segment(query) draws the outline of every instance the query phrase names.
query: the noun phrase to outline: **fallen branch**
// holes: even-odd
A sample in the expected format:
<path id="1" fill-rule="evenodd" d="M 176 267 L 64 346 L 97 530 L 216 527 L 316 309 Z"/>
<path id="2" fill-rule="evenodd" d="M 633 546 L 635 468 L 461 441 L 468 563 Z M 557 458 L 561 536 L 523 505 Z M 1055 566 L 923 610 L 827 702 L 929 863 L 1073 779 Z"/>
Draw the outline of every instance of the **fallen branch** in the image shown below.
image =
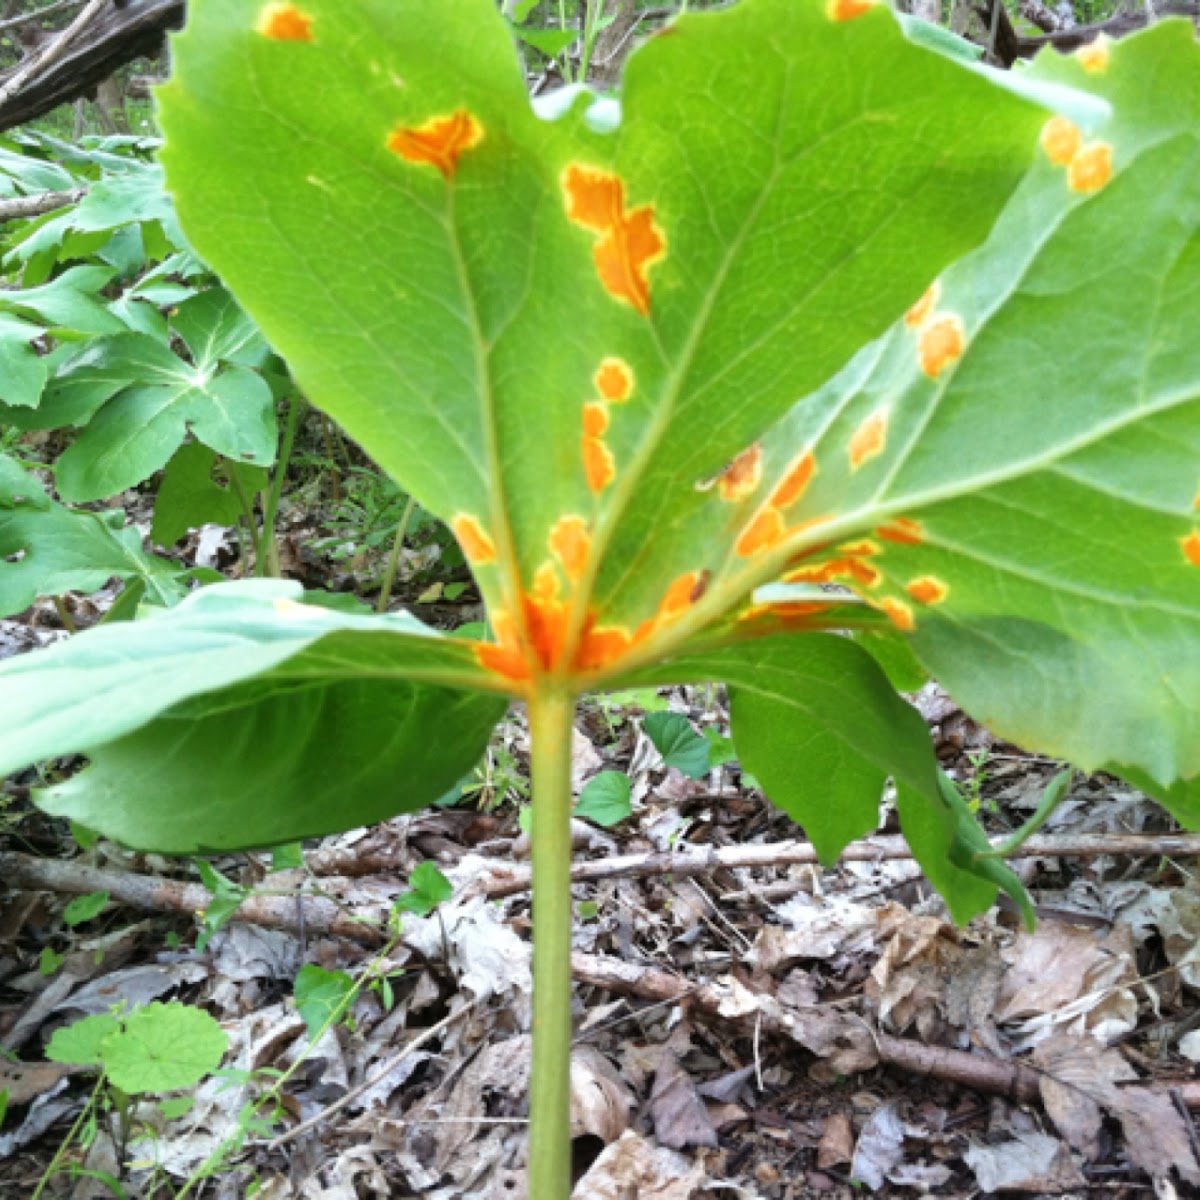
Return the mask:
<path id="1" fill-rule="evenodd" d="M 36 10 L 31 11 L 0 21 L 0 33 L 29 24 L 69 8 L 78 6 L 84 0 L 57 0 L 57 2 Z"/>
<path id="2" fill-rule="evenodd" d="M 573 884 L 620 877 L 674 876 L 685 877 L 708 874 L 724 869 L 785 866 L 820 862 L 812 843 L 798 841 L 675 852 L 656 852 L 615 856 L 576 864 L 571 872 Z M 1200 855 L 1200 834 L 1078 835 L 1046 835 L 1031 837 L 1011 857 L 1095 857 L 1101 855 L 1124 855 L 1136 857 Z M 914 854 L 902 836 L 876 838 L 852 843 L 843 850 L 838 862 L 865 861 L 911 860 Z M 490 877 L 484 877 L 474 886 L 491 899 L 502 898 L 530 889 L 530 869 L 498 864 Z"/>
<path id="3" fill-rule="evenodd" d="M 69 894 L 85 894 L 105 890 L 113 900 L 144 910 L 193 915 L 208 908 L 213 895 L 202 885 L 86 865 L 76 860 L 45 859 L 14 852 L 0 852 L 0 879 L 7 887 L 48 890 Z M 251 894 L 234 913 L 231 920 L 302 934 L 339 936 L 369 945 L 381 944 L 387 938 L 375 924 L 354 919 L 328 898 L 298 893 L 284 896 Z"/>
<path id="4" fill-rule="evenodd" d="M 754 993 L 736 983 L 725 980 L 697 985 L 669 972 L 640 966 L 613 958 L 576 952 L 572 956 L 572 970 L 576 980 L 614 993 L 656 1002 L 675 999 L 712 1017 L 745 1022 L 752 1028 L 794 1041 L 823 1057 L 830 1058 L 833 1069 L 842 1071 L 851 1060 L 860 1071 L 877 1063 L 1026 1103 L 1038 1099 L 1041 1074 L 1020 1063 L 1004 1061 L 989 1054 L 929 1045 L 871 1030 L 861 1021 L 857 1031 L 851 1017 L 828 1006 L 793 1008 L 764 993 Z M 1200 1109 L 1200 1080 L 1181 1083 L 1136 1085 L 1135 1090 L 1145 1089 L 1166 1094 L 1177 1093 L 1187 1108 Z"/>
<path id="5" fill-rule="evenodd" d="M 16 219 L 38 216 L 78 202 L 87 194 L 88 189 L 84 187 L 73 189 L 47 192 L 4 200 L 0 200 L 0 222 Z"/>
<path id="6" fill-rule="evenodd" d="M 106 7 L 110 0 L 89 0 L 84 9 L 51 41 L 40 50 L 30 54 L 17 70 L 0 88 L 0 109 L 29 81 L 63 59 L 83 32 L 91 25 Z"/>

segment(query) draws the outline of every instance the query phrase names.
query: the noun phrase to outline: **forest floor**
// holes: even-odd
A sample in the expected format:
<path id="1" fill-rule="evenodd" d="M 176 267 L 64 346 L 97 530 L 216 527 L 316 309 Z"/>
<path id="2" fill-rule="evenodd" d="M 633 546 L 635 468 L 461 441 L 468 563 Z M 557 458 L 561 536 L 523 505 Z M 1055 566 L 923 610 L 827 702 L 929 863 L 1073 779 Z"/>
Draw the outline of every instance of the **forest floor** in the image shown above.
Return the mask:
<path id="1" fill-rule="evenodd" d="M 831 870 L 814 863 L 801 831 L 728 762 L 695 779 L 665 765 L 641 724 L 648 708 L 679 712 L 716 740 L 729 734 L 723 691 L 696 687 L 597 699 L 579 710 L 573 768 L 578 786 L 603 768 L 631 777 L 633 814 L 609 829 L 576 821 L 576 860 L 594 873 L 576 887 L 575 1195 L 593 1200 L 791 1200 L 813 1196 L 1200 1196 L 1200 1149 L 1192 1112 L 1200 1107 L 1200 899 L 1193 840 L 1176 835 L 1160 808 L 1116 778 L 1078 776 L 1032 852 L 1016 860 L 1039 908 L 1032 934 L 1007 904 L 958 929 L 897 841 L 895 815 L 885 798 L 880 831 Z M 523 1196 L 530 983 L 530 909 L 520 809 L 527 799 L 528 729 L 514 708 L 467 795 L 458 803 L 305 845 L 304 865 L 275 870 L 270 854 L 227 855 L 212 864 L 251 900 L 198 950 L 207 901 L 194 862 L 130 853 L 103 841 L 89 848 L 28 804 L 34 771 L 8 781 L 0 847 L 0 1090 L 10 1093 L 0 1137 L 0 1199 L 31 1200 L 54 1157 L 91 1173 L 58 1173 L 41 1196 L 171 1198 L 208 1162 L 213 1172 L 185 1195 L 215 1198 L 495 1200 Z M 45 1061 L 44 1044 L 56 1028 L 84 1016 L 173 998 L 199 1005 L 219 1020 L 230 1040 L 224 1074 L 201 1083 L 185 1115 L 143 1099 L 123 1145 L 116 1096 L 72 1142 L 68 1137 L 95 1084 L 88 1071 Z M 927 718 L 944 767 L 966 788 L 990 834 L 1004 834 L 1027 818 L 1058 765 L 994 739 L 932 685 L 913 700 Z M 302 964 L 371 977 L 344 1019 L 312 1041 L 292 994 Z M 312 522 L 294 511 L 284 566 L 311 586 L 354 587 L 353 569 L 311 552 Z M 414 866 L 432 860 L 455 889 L 433 912 L 388 923 Z M 50 603 L 0 623 L 0 657 L 64 636 Z M 228 531 L 194 534 L 184 551 L 236 572 Z M 92 918 L 68 926 L 63 909 L 76 894 L 110 894 Z M 105 595 L 68 601 L 80 626 L 102 614 Z M 251 1118 L 247 1103 L 270 1088 L 274 1072 L 289 1072 L 277 1095 Z M 445 622 L 459 609 L 418 604 L 418 614 Z M 395 605 L 432 595 L 423 581 L 404 588 Z"/>

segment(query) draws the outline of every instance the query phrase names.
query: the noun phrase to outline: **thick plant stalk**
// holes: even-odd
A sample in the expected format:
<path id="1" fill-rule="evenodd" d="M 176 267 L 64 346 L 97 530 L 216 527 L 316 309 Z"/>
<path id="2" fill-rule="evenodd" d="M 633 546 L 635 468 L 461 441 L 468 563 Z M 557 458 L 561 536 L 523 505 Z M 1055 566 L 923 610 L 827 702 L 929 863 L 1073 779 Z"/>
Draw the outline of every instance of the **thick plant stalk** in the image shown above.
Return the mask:
<path id="1" fill-rule="evenodd" d="M 570 1189 L 571 936 L 572 932 L 570 811 L 571 807 L 570 761 L 575 698 L 570 692 L 548 688 L 532 695 L 529 705 L 532 746 L 533 821 L 532 838 L 534 938 L 534 1001 L 530 1120 L 529 1195 L 537 1200 L 568 1200 Z"/>

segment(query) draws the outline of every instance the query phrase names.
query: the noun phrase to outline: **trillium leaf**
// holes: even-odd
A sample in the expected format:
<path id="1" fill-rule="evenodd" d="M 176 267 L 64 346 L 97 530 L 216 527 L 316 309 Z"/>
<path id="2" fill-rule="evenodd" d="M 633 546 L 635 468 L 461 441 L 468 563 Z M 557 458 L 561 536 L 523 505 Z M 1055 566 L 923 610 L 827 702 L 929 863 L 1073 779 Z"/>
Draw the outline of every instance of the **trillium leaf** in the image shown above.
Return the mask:
<path id="1" fill-rule="evenodd" d="M 492 661 L 519 674 L 517 659 L 575 657 L 582 669 L 620 655 L 622 632 L 584 633 L 611 624 L 628 636 L 659 614 L 677 577 L 717 566 L 692 542 L 685 569 L 645 568 L 659 541 L 675 528 L 677 503 L 913 302 L 938 269 L 976 243 L 1026 168 L 1044 111 L 908 41 L 883 5 L 847 21 L 814 0 L 747 0 L 726 12 L 687 15 L 630 57 L 618 107 L 577 92 L 556 120 L 534 115 L 506 26 L 491 0 L 343 5 L 330 0 L 249 8 L 238 0 L 206 0 L 178 41 L 176 78 L 162 91 L 166 171 L 188 234 L 262 326 L 312 400 L 335 416 L 422 505 L 452 524 L 474 566 L 505 653 Z M 339 245 L 336 265 L 312 248 Z M 249 85 L 260 99 L 251 107 L 236 99 Z"/>
<path id="2" fill-rule="evenodd" d="M 202 590 L 175 608 L 137 623 L 106 626 L 40 654 L 17 657 L 0 666 L 0 774 L 34 759 L 87 750 L 94 765 L 39 796 L 41 805 L 129 845 L 187 854 L 272 844 L 379 820 L 433 801 L 476 762 L 506 702 L 479 690 L 490 683 L 465 644 L 438 636 L 409 616 L 360 617 L 298 603 L 299 584 L 257 580 Z M 187 806 L 162 802 L 172 794 L 188 795 Z"/>

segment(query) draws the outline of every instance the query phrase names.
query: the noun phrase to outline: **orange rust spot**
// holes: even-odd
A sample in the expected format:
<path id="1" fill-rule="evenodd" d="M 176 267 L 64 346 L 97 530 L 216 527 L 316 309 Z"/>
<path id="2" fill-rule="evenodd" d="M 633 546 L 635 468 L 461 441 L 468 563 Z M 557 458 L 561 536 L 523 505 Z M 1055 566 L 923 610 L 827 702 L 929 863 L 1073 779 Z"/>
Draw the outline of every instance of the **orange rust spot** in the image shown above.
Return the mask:
<path id="1" fill-rule="evenodd" d="M 1108 67 L 1110 60 L 1110 49 L 1111 41 L 1105 34 L 1101 33 L 1089 44 L 1079 48 L 1074 55 L 1087 72 L 1092 74 L 1103 73 Z"/>
<path id="2" fill-rule="evenodd" d="M 634 378 L 632 370 L 627 363 L 617 357 L 608 357 L 603 360 L 594 377 L 595 386 L 604 399 L 613 402 L 623 402 L 628 400 L 632 394 L 634 386 Z"/>
<path id="3" fill-rule="evenodd" d="M 909 328 L 918 328 L 934 311 L 941 295 L 941 286 L 940 281 L 934 281 L 918 301 L 911 306 L 905 315 L 905 323 Z"/>
<path id="4" fill-rule="evenodd" d="M 616 468 L 614 456 L 605 443 L 598 437 L 585 436 L 582 440 L 582 448 L 587 485 L 592 492 L 597 494 L 610 484 L 616 473 Z"/>
<path id="5" fill-rule="evenodd" d="M 616 174 L 571 163 L 562 176 L 568 218 L 601 236 L 594 249 L 594 260 L 602 285 L 613 297 L 627 302 L 643 315 L 648 314 L 650 303 L 648 269 L 665 255 L 666 239 L 654 219 L 654 205 L 647 204 L 631 210 L 626 209 L 624 183 Z"/>
<path id="6" fill-rule="evenodd" d="M 1040 137 L 1041 147 L 1051 162 L 1060 166 L 1067 166 L 1082 146 L 1082 134 L 1078 126 L 1064 116 L 1057 116 L 1050 119 L 1043 127 Z"/>
<path id="7" fill-rule="evenodd" d="M 875 6 L 876 0 L 828 0 L 826 7 L 826 14 L 830 20 L 840 22 L 852 20 L 864 15 Z"/>
<path id="8" fill-rule="evenodd" d="M 785 582 L 803 582 L 826 583 L 842 577 L 848 577 L 867 587 L 874 587 L 882 580 L 882 573 L 875 567 L 859 558 L 849 557 L 839 557 L 818 563 L 808 564 L 789 572 L 785 577 Z"/>
<path id="9" fill-rule="evenodd" d="M 561 598 L 559 575 L 552 562 L 547 561 L 540 566 L 535 573 L 532 591 L 521 598 L 528 637 L 543 667 L 551 670 L 561 658 L 567 630 L 567 609 Z"/>
<path id="10" fill-rule="evenodd" d="M 398 125 L 388 137 L 387 146 L 405 160 L 413 163 L 435 166 L 447 180 L 454 176 L 460 155 L 478 145 L 484 134 L 482 125 L 467 109 L 461 108 L 447 116 L 436 116 L 419 126 L 411 127 Z"/>
<path id="11" fill-rule="evenodd" d="M 314 18 L 292 3 L 268 3 L 260 12 L 255 28 L 258 33 L 265 37 L 276 40 L 313 42 L 312 27 Z"/>
<path id="12" fill-rule="evenodd" d="M 872 556 L 880 553 L 881 549 L 878 544 L 868 539 L 863 539 L 843 544 L 838 548 L 841 554 L 851 556 Z"/>
<path id="13" fill-rule="evenodd" d="M 707 588 L 710 575 L 708 571 L 698 571 L 692 570 L 678 577 L 669 587 L 658 607 L 658 620 L 669 620 L 679 615 L 703 596 Z"/>
<path id="14" fill-rule="evenodd" d="M 777 509 L 769 506 L 760 510 L 743 530 L 736 543 L 736 553 L 742 557 L 750 557 L 778 543 L 786 534 L 786 526 L 782 513 Z"/>
<path id="15" fill-rule="evenodd" d="M 875 529 L 876 535 L 884 540 L 895 543 L 913 545 L 920 545 L 925 540 L 925 532 L 918 521 L 906 517 L 898 517 Z"/>
<path id="16" fill-rule="evenodd" d="M 929 576 L 924 576 L 912 580 L 906 586 L 906 590 L 912 598 L 922 604 L 934 604 L 941 603 L 949 593 L 949 586 L 935 577 Z"/>
<path id="17" fill-rule="evenodd" d="M 556 523 L 549 534 L 549 546 L 562 565 L 569 580 L 577 580 L 584 570 L 590 549 L 590 533 L 583 517 L 576 515 L 563 515 Z"/>
<path id="18" fill-rule="evenodd" d="M 882 453 L 885 447 L 888 422 L 888 413 L 886 409 L 879 409 L 864 420 L 851 436 L 848 448 L 849 458 L 852 469 L 858 469 L 866 462 Z"/>
<path id="19" fill-rule="evenodd" d="M 918 352 L 922 371 L 934 380 L 950 365 L 962 356 L 966 343 L 965 332 L 961 319 L 955 314 L 943 314 L 932 319 L 924 325 L 919 337 Z"/>
<path id="20" fill-rule="evenodd" d="M 915 627 L 915 622 L 912 611 L 906 604 L 895 598 L 888 597 L 879 602 L 879 608 L 883 610 L 895 626 L 904 632 L 911 632 Z"/>
<path id="21" fill-rule="evenodd" d="M 1200 566 L 1200 531 L 1195 530 L 1180 540 L 1184 555 L 1188 562 L 1195 566 Z"/>
<path id="22" fill-rule="evenodd" d="M 825 612 L 836 606 L 834 602 L 810 601 L 790 601 L 772 603 L 765 606 L 771 614 L 785 620 L 803 618 L 819 613 Z"/>
<path id="23" fill-rule="evenodd" d="M 609 413 L 607 407 L 603 402 L 595 401 L 589 401 L 583 405 L 583 428 L 585 437 L 599 438 L 607 431 L 610 421 Z"/>
<path id="24" fill-rule="evenodd" d="M 816 472 L 816 461 L 812 451 L 807 451 L 790 465 L 771 497 L 770 503 L 782 509 L 792 505 L 802 497 Z"/>
<path id="25" fill-rule="evenodd" d="M 1098 190 L 1108 183 L 1112 176 L 1113 166 L 1113 151 L 1110 144 L 1102 142 L 1093 142 L 1079 150 L 1070 161 L 1067 174 L 1070 189 L 1077 192 L 1090 192 Z"/>
<path id="26" fill-rule="evenodd" d="M 478 518 L 470 514 L 457 514 L 451 521 L 451 528 L 469 561 L 478 566 L 495 561 L 496 555 L 494 543 L 483 527 Z"/>
<path id="27" fill-rule="evenodd" d="M 756 490 L 761 482 L 762 472 L 762 450 L 760 445 L 756 443 L 735 457 L 718 479 L 718 491 L 722 499 L 731 502 L 737 502 L 746 498 Z"/>
<path id="28" fill-rule="evenodd" d="M 493 643 L 477 643 L 473 648 L 477 659 L 484 668 L 516 681 L 525 681 L 531 677 L 531 671 L 527 660 L 521 648 L 515 624 L 510 615 L 501 609 L 492 614 L 492 624 L 497 641 Z"/>
<path id="29" fill-rule="evenodd" d="M 601 627 L 585 631 L 575 661 L 575 666 L 581 670 L 596 670 L 608 665 L 623 656 L 635 642 L 628 630 L 622 627 Z"/>

